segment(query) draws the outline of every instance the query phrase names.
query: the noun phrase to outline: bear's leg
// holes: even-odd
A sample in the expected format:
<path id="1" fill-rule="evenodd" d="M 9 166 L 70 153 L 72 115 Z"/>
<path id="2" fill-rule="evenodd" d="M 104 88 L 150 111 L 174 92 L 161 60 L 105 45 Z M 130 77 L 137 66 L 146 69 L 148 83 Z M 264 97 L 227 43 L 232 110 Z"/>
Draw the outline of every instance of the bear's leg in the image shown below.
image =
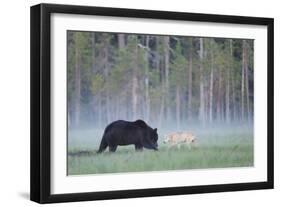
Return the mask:
<path id="1" fill-rule="evenodd" d="M 100 144 L 99 151 L 98 149 L 97 153 L 101 153 L 102 152 L 106 149 L 108 145 L 104 137 L 103 136 L 101 143 Z"/>
<path id="2" fill-rule="evenodd" d="M 115 152 L 117 148 L 117 146 L 109 146 L 109 151 L 111 152 Z"/>
<path id="3" fill-rule="evenodd" d="M 135 144 L 135 150 L 138 151 L 142 151 L 143 150 L 143 146 L 140 144 Z"/>

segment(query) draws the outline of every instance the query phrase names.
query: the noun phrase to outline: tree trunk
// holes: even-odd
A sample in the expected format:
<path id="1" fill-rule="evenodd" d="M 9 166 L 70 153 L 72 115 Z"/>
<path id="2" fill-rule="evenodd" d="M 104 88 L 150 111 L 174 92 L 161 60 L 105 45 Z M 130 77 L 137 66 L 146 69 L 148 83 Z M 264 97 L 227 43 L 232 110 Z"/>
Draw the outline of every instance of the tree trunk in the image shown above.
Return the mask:
<path id="1" fill-rule="evenodd" d="M 147 34 L 146 39 L 146 48 L 147 48 L 145 56 L 146 61 L 145 70 L 145 110 L 146 114 L 145 112 L 145 117 L 146 121 L 148 121 L 149 123 L 150 117 L 150 104 L 149 87 L 149 50 L 148 52 L 149 44 L 149 37 Z"/>
<path id="2" fill-rule="evenodd" d="M 231 38 L 230 43 L 230 54 L 231 70 L 231 80 L 232 96 L 232 119 L 235 120 L 237 119 L 237 113 L 236 104 L 236 100 L 235 83 L 235 73 L 233 69 L 233 42 Z"/>
<path id="3" fill-rule="evenodd" d="M 97 111 L 98 115 L 98 123 L 99 129 L 102 125 L 102 105 L 101 100 L 102 102 L 101 98 L 101 94 L 99 92 L 98 96 L 97 101 L 98 99 L 98 107 L 97 105 L 98 109 L 98 113 Z"/>
<path id="4" fill-rule="evenodd" d="M 105 83 L 108 84 L 109 66 L 108 59 L 109 59 L 108 55 L 109 56 L 108 52 L 109 38 L 107 34 L 104 34 L 103 37 L 103 43 L 104 41 L 103 50 L 103 63 L 105 79 Z M 110 102 L 109 91 L 107 86 L 106 84 L 105 91 L 105 95 L 106 119 L 107 124 L 111 121 L 110 108 Z"/>
<path id="5" fill-rule="evenodd" d="M 156 36 L 156 52 L 157 50 L 156 56 L 157 60 L 156 61 L 156 68 L 159 75 L 159 81 L 161 88 L 160 108 L 158 122 L 158 128 L 161 128 L 162 126 L 162 121 L 164 117 L 165 99 L 165 83 L 162 72 L 160 62 L 160 56 L 159 52 L 160 48 L 159 44 L 160 40 L 159 41 L 159 36 Z"/>
<path id="6" fill-rule="evenodd" d="M 176 119 L 177 129 L 179 129 L 180 125 L 180 113 L 181 115 L 180 109 L 181 105 L 180 104 L 180 88 L 178 84 L 176 87 Z"/>
<path id="7" fill-rule="evenodd" d="M 193 56 L 193 48 L 192 44 L 193 42 L 193 38 L 190 38 L 190 44 L 189 59 L 189 63 L 188 80 L 188 120 L 191 121 L 192 119 L 192 70 L 193 70 L 192 66 L 193 62 L 192 64 Z"/>
<path id="8" fill-rule="evenodd" d="M 241 81 L 241 118 L 243 121 L 245 117 L 244 116 L 244 91 L 245 87 L 244 85 L 245 79 L 244 81 L 245 77 L 244 78 L 245 74 L 245 70 L 244 72 L 245 68 L 245 42 L 243 39 L 242 54 L 242 61 L 241 76 L 242 74 Z"/>
<path id="9" fill-rule="evenodd" d="M 95 58 L 96 60 L 95 54 L 96 56 L 95 51 L 95 33 L 93 33 L 95 32 L 91 33 L 91 46 L 92 44 L 91 51 L 92 51 L 91 62 L 92 67 L 90 68 L 92 68 L 91 73 L 92 76 L 95 75 Z M 97 106 L 95 104 L 96 101 L 95 100 L 96 97 L 93 93 L 92 96 L 92 102 L 91 107 L 92 105 L 91 112 L 93 120 L 97 121 L 97 117 L 95 115 L 95 108 L 97 108 Z"/>
<path id="10" fill-rule="evenodd" d="M 92 73 L 96 72 L 95 71 L 95 58 L 96 60 L 95 54 L 96 56 L 95 51 L 95 35 L 94 31 L 91 35 L 92 50 Z"/>
<path id="11" fill-rule="evenodd" d="M 226 94 L 225 92 L 226 97 L 225 101 L 226 105 L 226 123 L 229 124 L 230 122 L 230 72 L 232 65 L 231 66 L 231 62 L 230 60 L 229 67 L 227 69 L 226 74 L 227 78 L 226 76 Z M 231 59 L 232 50 L 231 52 L 232 48 L 232 41 L 230 38 L 230 55 L 229 55 Z"/>
<path id="12" fill-rule="evenodd" d="M 164 58 L 165 62 L 164 65 L 165 83 L 165 95 L 166 113 L 166 119 L 169 120 L 170 118 L 170 101 L 169 84 L 169 57 L 170 59 L 169 50 L 169 36 L 164 36 Z"/>
<path id="13" fill-rule="evenodd" d="M 137 100 L 138 102 L 137 95 L 137 78 L 135 72 L 134 72 L 132 80 L 132 118 L 134 121 L 137 117 Z"/>
<path id="14" fill-rule="evenodd" d="M 213 121 L 213 80 L 214 66 L 214 62 L 213 47 L 211 47 L 211 67 L 210 80 L 209 95 L 209 122 L 212 123 Z M 213 44 L 212 42 L 211 44 Z"/>
<path id="15" fill-rule="evenodd" d="M 118 34 L 118 47 L 119 49 L 123 49 L 125 46 L 125 34 Z"/>
<path id="16" fill-rule="evenodd" d="M 200 69 L 199 67 L 200 73 L 200 102 L 199 115 L 199 119 L 203 126 L 205 126 L 205 104 L 204 87 L 204 82 L 203 65 L 203 52 L 204 54 L 203 47 L 203 38 L 201 38 L 199 39 L 200 43 L 200 49 L 199 53 L 200 63 Z"/>
<path id="17" fill-rule="evenodd" d="M 245 49 L 245 62 L 244 60 L 245 66 L 244 64 L 245 78 L 246 92 L 246 96 L 247 112 L 247 120 L 249 123 L 250 119 L 250 113 L 251 115 L 250 108 L 250 102 L 249 97 L 250 99 L 249 90 L 249 86 L 248 69 L 248 46 L 246 40 L 243 40 Z"/>
<path id="18" fill-rule="evenodd" d="M 74 101 L 74 123 L 75 127 L 78 127 L 80 123 L 80 108 L 81 90 L 81 79 L 80 56 L 80 51 L 78 43 L 78 38 L 76 34 L 75 43 L 75 78 Z"/>
<path id="19" fill-rule="evenodd" d="M 237 119 L 237 113 L 236 98 L 235 83 L 235 79 L 233 75 L 232 76 L 231 80 L 232 92 L 232 118 L 235 122 Z"/>
<path id="20" fill-rule="evenodd" d="M 216 117 L 217 121 L 221 121 L 222 117 L 222 111 L 221 106 L 222 108 L 221 97 L 221 93 L 222 81 L 221 74 L 221 70 L 222 69 L 218 68 L 219 72 L 218 70 L 218 77 L 219 75 L 218 80 L 219 78 L 218 82 L 218 86 L 217 101 L 217 111 L 216 109 L 217 114 Z"/>
<path id="21" fill-rule="evenodd" d="M 137 39 L 136 37 L 136 42 L 134 54 L 134 61 L 132 83 L 132 119 L 135 120 L 137 119 L 137 106 L 138 98 L 137 94 L 138 86 L 137 72 L 138 66 L 138 57 L 137 59 L 138 53 Z"/>

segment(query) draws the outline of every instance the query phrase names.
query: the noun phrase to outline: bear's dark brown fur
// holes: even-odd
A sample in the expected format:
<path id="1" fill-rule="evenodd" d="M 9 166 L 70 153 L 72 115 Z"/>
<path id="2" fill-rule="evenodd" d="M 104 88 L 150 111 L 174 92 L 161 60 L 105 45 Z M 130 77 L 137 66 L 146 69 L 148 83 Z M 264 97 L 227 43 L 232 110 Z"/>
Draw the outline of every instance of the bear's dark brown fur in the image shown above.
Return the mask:
<path id="1" fill-rule="evenodd" d="M 121 120 L 113 122 L 107 126 L 104 132 L 98 152 L 99 153 L 103 152 L 108 146 L 110 152 L 115 152 L 118 146 L 131 145 L 135 145 L 135 150 L 141 150 L 144 148 L 150 149 L 157 150 L 157 142 L 158 138 L 157 129 L 153 129 L 149 126 L 142 120 L 138 120 L 134 122 L 132 122 Z"/>

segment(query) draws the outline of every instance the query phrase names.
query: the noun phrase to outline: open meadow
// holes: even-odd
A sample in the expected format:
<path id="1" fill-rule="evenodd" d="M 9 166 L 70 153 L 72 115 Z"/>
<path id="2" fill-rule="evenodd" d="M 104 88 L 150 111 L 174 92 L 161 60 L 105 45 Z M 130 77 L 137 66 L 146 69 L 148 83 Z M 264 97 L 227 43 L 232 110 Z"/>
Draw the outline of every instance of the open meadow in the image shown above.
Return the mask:
<path id="1" fill-rule="evenodd" d="M 98 154 L 96 152 L 99 146 L 103 131 L 101 130 L 74 130 L 69 133 L 68 144 L 68 175 L 98 174 L 107 173 L 133 172 L 152 171 L 182 170 L 187 169 L 227 168 L 228 167 L 246 167 L 253 166 L 254 162 L 253 147 L 253 135 L 252 131 L 246 128 L 236 127 L 222 130 L 216 129 L 203 130 L 203 133 L 199 130 L 195 130 L 195 134 L 197 138 L 197 145 L 191 148 L 183 145 L 179 148 L 175 147 L 169 148 L 168 145 L 163 143 L 165 131 L 159 133 L 158 145 L 159 145 L 158 151 L 144 149 L 141 153 L 135 151 L 134 145 L 124 146 L 118 146 L 116 153 L 110 153 L 107 149 L 104 153 Z"/>

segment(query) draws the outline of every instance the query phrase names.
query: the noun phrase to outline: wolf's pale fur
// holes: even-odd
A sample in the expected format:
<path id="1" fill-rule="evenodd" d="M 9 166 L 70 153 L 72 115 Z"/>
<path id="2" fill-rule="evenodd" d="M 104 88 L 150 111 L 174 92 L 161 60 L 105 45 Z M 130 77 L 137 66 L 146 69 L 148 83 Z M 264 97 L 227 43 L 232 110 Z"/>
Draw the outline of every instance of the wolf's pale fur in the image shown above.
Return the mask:
<path id="1" fill-rule="evenodd" d="M 190 132 L 175 132 L 168 134 L 165 138 L 164 143 L 166 143 L 170 145 L 171 147 L 177 145 L 178 149 L 183 144 L 189 145 L 188 146 L 190 149 L 192 144 L 193 146 L 195 143 L 196 138 L 194 134 Z"/>

